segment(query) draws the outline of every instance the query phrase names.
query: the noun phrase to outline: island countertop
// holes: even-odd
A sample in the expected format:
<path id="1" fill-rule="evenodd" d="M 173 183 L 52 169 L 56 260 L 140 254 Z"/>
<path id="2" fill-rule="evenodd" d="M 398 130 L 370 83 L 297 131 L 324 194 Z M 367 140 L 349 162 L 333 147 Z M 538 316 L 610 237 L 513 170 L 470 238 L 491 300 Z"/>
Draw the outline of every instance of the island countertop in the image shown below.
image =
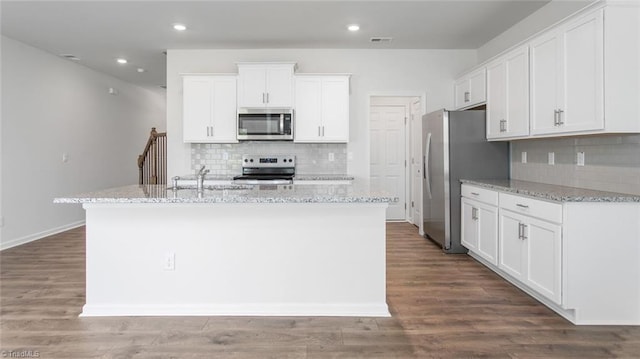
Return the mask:
<path id="1" fill-rule="evenodd" d="M 367 181 L 357 180 L 350 184 L 258 185 L 252 186 L 229 185 L 207 186 L 202 193 L 198 193 L 196 189 L 191 188 L 174 190 L 168 185 L 132 185 L 79 194 L 71 196 L 55 198 L 53 203 L 66 203 L 70 204 L 79 203 L 390 203 L 398 201 L 398 197 L 394 197 L 381 189 L 375 188 Z"/>
<path id="2" fill-rule="evenodd" d="M 601 191 L 572 187 L 562 186 L 533 182 L 517 180 L 470 180 L 464 179 L 460 182 L 468 184 L 501 191 L 519 194 L 536 198 L 561 202 L 640 202 L 640 195 Z"/>

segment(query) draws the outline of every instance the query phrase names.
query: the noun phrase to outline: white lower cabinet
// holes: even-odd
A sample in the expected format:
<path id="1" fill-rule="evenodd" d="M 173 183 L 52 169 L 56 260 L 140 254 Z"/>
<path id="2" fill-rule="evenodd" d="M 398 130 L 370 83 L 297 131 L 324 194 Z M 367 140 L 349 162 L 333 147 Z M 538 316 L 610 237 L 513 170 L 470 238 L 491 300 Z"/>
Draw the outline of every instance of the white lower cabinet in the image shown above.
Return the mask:
<path id="1" fill-rule="evenodd" d="M 461 240 L 471 256 L 556 312 L 575 324 L 608 325 L 640 325 L 640 224 L 640 201 L 601 200 L 585 201 L 578 197 L 573 201 L 557 202 L 533 198 L 509 192 L 463 183 L 461 205 Z M 567 190 L 551 186 L 549 190 L 553 192 Z M 533 188 L 539 189 L 539 184 L 533 184 Z"/>
<path id="2" fill-rule="evenodd" d="M 498 238 L 497 234 L 498 222 L 498 207 L 463 197 L 461 204 L 462 217 L 461 218 L 461 241 L 463 246 L 479 255 L 492 264 L 497 265 L 498 251 Z"/>
<path id="3" fill-rule="evenodd" d="M 499 233 L 500 243 L 500 256 L 499 267 L 513 277 L 558 304 L 562 304 L 561 287 L 561 225 L 552 223 L 499 208 L 499 217 L 500 229 Z"/>

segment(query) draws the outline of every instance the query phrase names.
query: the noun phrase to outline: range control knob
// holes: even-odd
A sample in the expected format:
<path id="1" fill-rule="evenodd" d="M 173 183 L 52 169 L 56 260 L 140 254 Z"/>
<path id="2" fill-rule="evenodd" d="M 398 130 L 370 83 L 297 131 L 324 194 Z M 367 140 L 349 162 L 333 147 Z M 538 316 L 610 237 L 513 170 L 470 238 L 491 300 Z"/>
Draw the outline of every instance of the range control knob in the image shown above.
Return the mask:
<path id="1" fill-rule="evenodd" d="M 252 159 L 250 159 L 250 162 L 254 162 L 254 160 Z"/>
<path id="2" fill-rule="evenodd" d="M 244 159 L 244 162 L 247 163 L 248 161 L 248 159 Z"/>

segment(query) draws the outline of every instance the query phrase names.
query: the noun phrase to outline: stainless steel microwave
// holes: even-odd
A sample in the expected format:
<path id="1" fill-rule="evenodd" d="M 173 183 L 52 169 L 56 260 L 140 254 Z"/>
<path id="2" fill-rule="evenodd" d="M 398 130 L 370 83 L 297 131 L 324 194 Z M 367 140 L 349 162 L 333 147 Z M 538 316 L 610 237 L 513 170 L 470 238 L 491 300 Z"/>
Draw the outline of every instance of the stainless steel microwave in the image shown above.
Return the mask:
<path id="1" fill-rule="evenodd" d="M 240 109 L 238 115 L 238 122 L 237 140 L 293 140 L 293 109 Z"/>

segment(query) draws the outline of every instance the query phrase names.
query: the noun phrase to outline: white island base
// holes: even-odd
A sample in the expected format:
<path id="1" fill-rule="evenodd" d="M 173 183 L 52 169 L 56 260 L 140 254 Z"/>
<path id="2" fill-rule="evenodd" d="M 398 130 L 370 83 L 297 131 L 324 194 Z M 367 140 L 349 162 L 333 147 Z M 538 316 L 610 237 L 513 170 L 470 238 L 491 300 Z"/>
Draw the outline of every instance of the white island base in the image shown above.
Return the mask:
<path id="1" fill-rule="evenodd" d="M 315 316 L 389 316 L 385 288 L 385 213 L 388 203 L 83 203 L 86 210 L 86 303 L 80 316 L 173 316 L 196 315 Z"/>

